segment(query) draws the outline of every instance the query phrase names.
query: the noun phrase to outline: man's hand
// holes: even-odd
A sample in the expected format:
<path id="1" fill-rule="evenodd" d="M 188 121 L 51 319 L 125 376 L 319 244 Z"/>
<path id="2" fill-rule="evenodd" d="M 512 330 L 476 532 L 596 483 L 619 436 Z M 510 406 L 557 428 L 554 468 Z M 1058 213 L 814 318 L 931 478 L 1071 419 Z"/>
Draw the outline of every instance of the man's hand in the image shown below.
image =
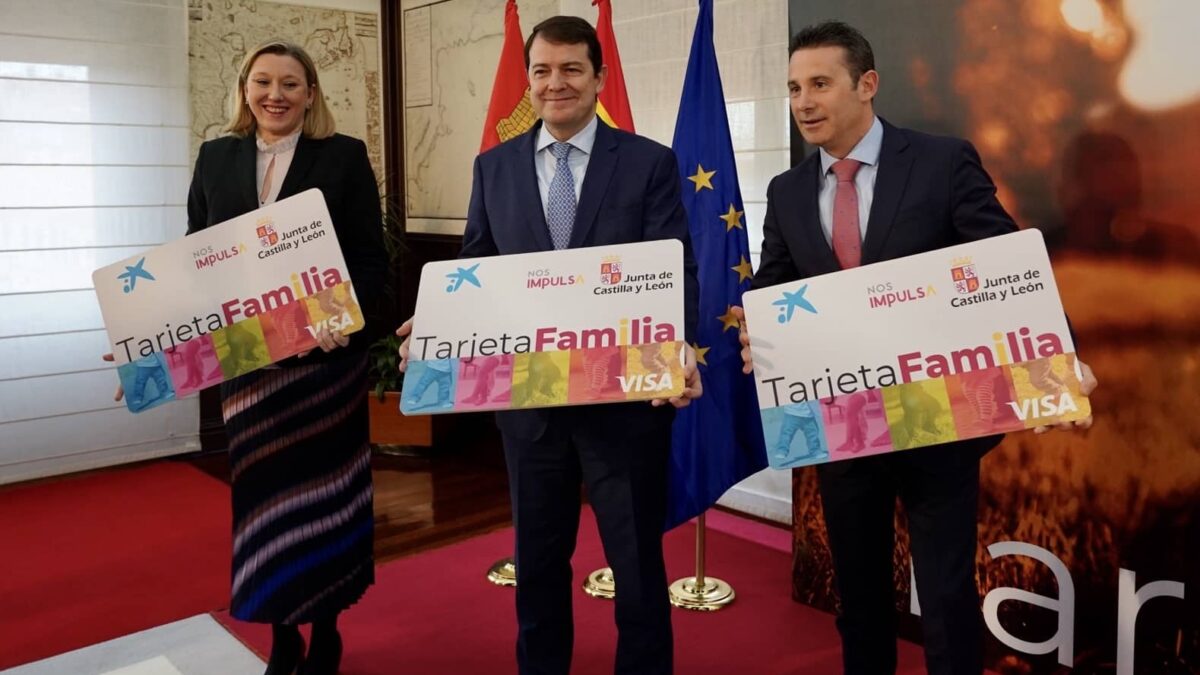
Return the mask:
<path id="1" fill-rule="evenodd" d="M 744 364 L 743 369 L 743 374 L 750 374 L 753 369 L 753 363 L 750 348 L 750 341 L 744 309 L 739 306 L 734 306 L 730 309 L 739 322 L 739 341 L 741 345 L 741 356 Z"/>
<path id="2" fill-rule="evenodd" d="M 1087 417 L 1073 422 L 1064 422 L 1049 426 L 1043 426 L 1035 427 L 1034 432 L 1040 434 L 1052 429 L 1065 430 L 1079 429 L 1085 431 L 1093 425 L 1093 415 L 1089 414 Z M 1090 396 L 1097 386 L 1097 381 L 1090 366 L 1080 360 L 1078 363 L 1082 377 L 1080 381 L 1080 392 L 1085 396 Z"/>
<path id="3" fill-rule="evenodd" d="M 123 399 L 124 395 L 123 385 L 118 384 L 114 396 L 113 400 L 117 402 L 121 401 Z M 107 353 L 102 356 L 102 361 L 111 362 L 115 361 L 113 353 Z"/>
<path id="4" fill-rule="evenodd" d="M 339 347 L 346 347 L 349 343 L 349 338 L 337 330 L 330 331 L 327 326 L 323 326 L 319 332 L 315 336 L 319 348 L 323 351 L 327 353 Z M 311 352 L 311 349 L 297 354 L 298 358 L 302 358 Z"/>
<path id="5" fill-rule="evenodd" d="M 409 345 L 413 322 L 413 318 L 409 317 L 395 332 L 396 337 L 404 338 L 398 350 L 400 361 L 398 368 L 401 373 L 406 371 L 409 354 Z"/>
<path id="6" fill-rule="evenodd" d="M 684 369 L 685 385 L 683 390 L 679 396 L 665 399 L 652 399 L 651 404 L 656 407 L 669 403 L 678 409 L 688 406 L 693 399 L 697 399 L 703 395 L 703 388 L 701 378 L 696 365 L 695 353 L 692 347 L 684 343 Z"/>

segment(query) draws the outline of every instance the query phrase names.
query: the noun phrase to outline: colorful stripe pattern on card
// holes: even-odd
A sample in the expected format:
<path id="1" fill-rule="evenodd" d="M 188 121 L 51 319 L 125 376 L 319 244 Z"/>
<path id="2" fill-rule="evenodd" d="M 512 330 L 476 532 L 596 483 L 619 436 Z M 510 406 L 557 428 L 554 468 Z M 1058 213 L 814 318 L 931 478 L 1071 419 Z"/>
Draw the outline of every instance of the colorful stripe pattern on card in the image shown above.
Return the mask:
<path id="1" fill-rule="evenodd" d="M 316 337 L 322 329 L 335 330 L 348 334 L 363 329 L 365 323 L 349 280 L 315 293 L 250 316 L 242 320 L 197 336 L 160 352 L 155 352 L 118 367 L 118 374 L 125 391 L 127 408 L 136 413 L 188 395 L 317 347 Z"/>
<path id="2" fill-rule="evenodd" d="M 415 361 L 410 361 L 404 379 L 400 408 L 405 415 L 432 414 L 470 411 L 520 409 L 666 398 L 679 395 L 683 391 L 682 341 L 646 344 Z"/>
<path id="3" fill-rule="evenodd" d="M 761 411 L 769 464 L 774 468 L 785 469 L 854 458 L 1027 429 L 1085 418 L 1091 414 L 1089 400 L 1081 394 L 1073 352 L 1019 363 L 998 366 L 812 400 L 802 400 Z"/>

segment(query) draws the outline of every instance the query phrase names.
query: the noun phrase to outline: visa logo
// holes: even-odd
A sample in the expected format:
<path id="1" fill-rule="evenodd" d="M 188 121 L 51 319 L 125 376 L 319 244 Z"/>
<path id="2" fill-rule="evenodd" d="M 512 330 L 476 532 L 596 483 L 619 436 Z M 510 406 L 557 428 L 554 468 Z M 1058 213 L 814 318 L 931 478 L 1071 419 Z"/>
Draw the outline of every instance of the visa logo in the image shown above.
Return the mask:
<path id="1" fill-rule="evenodd" d="M 311 337 L 316 337 L 320 331 L 327 328 L 330 332 L 352 327 L 354 324 L 354 320 L 349 312 L 345 312 L 340 317 L 334 316 L 319 322 L 314 326 L 305 326 Z"/>
<path id="2" fill-rule="evenodd" d="M 670 372 L 662 374 L 651 373 L 643 375 L 634 375 L 629 377 L 617 376 L 623 392 L 627 393 L 634 392 L 654 392 L 672 389 L 673 383 Z"/>
<path id="3" fill-rule="evenodd" d="M 1047 395 L 1040 398 L 1032 398 L 1022 399 L 1019 404 L 1015 402 L 1007 402 L 1021 421 L 1040 418 L 1061 416 L 1071 412 L 1077 412 L 1078 408 L 1070 394 L 1065 392 L 1057 398 L 1053 395 Z"/>

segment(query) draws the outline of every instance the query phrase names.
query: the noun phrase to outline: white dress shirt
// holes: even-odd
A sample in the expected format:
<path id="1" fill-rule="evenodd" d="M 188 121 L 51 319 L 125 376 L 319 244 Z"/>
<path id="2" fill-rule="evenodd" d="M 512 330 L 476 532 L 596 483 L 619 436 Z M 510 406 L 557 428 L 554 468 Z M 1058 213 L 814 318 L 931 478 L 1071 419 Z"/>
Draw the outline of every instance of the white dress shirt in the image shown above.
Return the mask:
<path id="1" fill-rule="evenodd" d="M 294 133 L 272 144 L 268 144 L 260 137 L 256 137 L 257 152 L 256 163 L 256 193 L 260 198 L 260 206 L 275 203 L 294 155 L 302 129 L 297 129 Z M 272 179 L 266 200 L 261 200 L 262 190 L 266 171 L 273 155 L 275 159 L 275 165 L 272 175 Z"/>

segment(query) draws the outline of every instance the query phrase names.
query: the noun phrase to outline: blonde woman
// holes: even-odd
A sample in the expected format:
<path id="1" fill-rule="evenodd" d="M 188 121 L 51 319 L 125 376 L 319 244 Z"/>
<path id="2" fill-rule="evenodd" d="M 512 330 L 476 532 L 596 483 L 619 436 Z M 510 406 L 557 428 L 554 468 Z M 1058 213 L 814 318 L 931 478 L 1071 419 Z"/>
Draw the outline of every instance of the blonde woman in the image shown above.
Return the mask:
<path id="1" fill-rule="evenodd" d="M 366 347 L 382 322 L 380 293 L 387 273 L 378 190 L 363 142 L 334 133 L 334 121 L 325 101 L 312 58 L 298 45 L 277 41 L 260 45 L 244 58 L 232 100 L 227 135 L 201 145 L 188 200 L 188 234 L 314 187 L 323 192 L 368 328 L 348 337 L 335 331 L 318 334 L 316 350 L 222 384 L 222 407 L 230 444 L 234 525 L 231 613 L 240 620 L 273 624 L 273 642 L 267 675 L 336 673 L 343 648 L 336 623 L 339 613 L 357 601 L 374 581 L 372 495 L 366 402 Z M 297 626 L 307 622 L 313 626 L 308 654 Z"/>

